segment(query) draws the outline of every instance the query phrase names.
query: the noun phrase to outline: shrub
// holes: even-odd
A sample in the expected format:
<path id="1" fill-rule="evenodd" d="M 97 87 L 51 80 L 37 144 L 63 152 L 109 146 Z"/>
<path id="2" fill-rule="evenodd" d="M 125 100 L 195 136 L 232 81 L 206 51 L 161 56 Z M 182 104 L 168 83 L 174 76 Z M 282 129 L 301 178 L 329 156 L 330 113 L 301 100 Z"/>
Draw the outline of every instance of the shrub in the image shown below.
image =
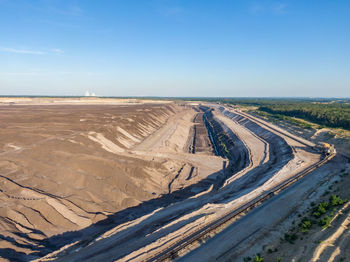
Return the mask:
<path id="1" fill-rule="evenodd" d="M 314 210 L 314 211 L 313 215 L 318 218 L 319 217 L 323 214 L 325 214 L 327 211 L 329 207 L 329 203 L 327 202 L 321 202 Z"/>
<path id="2" fill-rule="evenodd" d="M 299 228 L 299 231 L 303 233 L 307 233 L 311 228 L 312 227 L 312 223 L 311 221 L 306 219 L 305 217 L 301 222 L 301 224 Z"/>
<path id="3" fill-rule="evenodd" d="M 342 200 L 339 196 L 335 195 L 332 195 L 330 198 L 330 202 L 332 206 L 336 206 L 344 204 L 344 200 Z"/>
<path id="4" fill-rule="evenodd" d="M 260 254 L 256 254 L 254 257 L 253 262 L 263 262 L 264 260 L 264 256 L 263 258 Z"/>
<path id="5" fill-rule="evenodd" d="M 323 227 L 321 228 L 326 228 L 330 226 L 332 218 L 327 215 L 322 219 L 320 220 L 319 225 Z"/>

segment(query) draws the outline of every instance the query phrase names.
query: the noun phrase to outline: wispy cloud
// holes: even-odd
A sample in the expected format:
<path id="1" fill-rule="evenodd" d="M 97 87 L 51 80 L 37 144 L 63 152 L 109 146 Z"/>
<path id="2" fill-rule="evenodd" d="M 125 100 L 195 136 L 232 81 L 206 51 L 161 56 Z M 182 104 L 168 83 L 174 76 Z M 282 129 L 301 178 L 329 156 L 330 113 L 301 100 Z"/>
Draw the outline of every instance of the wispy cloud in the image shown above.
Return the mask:
<path id="1" fill-rule="evenodd" d="M 15 53 L 22 54 L 39 55 L 43 55 L 47 53 L 42 51 L 37 51 L 25 49 L 19 49 L 3 47 L 0 47 L 0 51 L 5 52 Z"/>
<path id="2" fill-rule="evenodd" d="M 4 52 L 21 54 L 30 55 L 38 55 L 55 54 L 61 54 L 65 52 L 62 49 L 58 48 L 53 48 L 46 51 L 42 51 L 26 49 L 13 48 L 5 47 L 0 47 L 0 52 Z"/>
<path id="3" fill-rule="evenodd" d="M 54 48 L 50 50 L 51 52 L 61 54 L 65 52 L 61 49 L 57 48 Z"/>

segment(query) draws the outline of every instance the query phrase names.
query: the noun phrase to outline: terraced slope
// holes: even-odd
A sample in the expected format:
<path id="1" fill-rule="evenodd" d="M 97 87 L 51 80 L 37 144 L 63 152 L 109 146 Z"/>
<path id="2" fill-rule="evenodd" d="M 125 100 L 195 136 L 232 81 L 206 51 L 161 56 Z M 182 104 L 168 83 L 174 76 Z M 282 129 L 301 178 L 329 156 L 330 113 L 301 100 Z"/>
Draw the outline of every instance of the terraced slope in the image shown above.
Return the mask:
<path id="1" fill-rule="evenodd" d="M 197 248 L 200 244 L 191 242 L 181 254 L 170 254 L 172 250 L 183 240 L 200 231 L 210 224 L 247 203 L 314 164 L 321 158 L 320 154 L 312 150 L 310 146 L 292 138 L 287 133 L 277 131 L 273 125 L 261 123 L 247 115 L 222 108 L 214 107 L 211 115 L 206 115 L 206 122 L 211 140 L 218 152 L 222 152 L 227 158 L 228 166 L 221 172 L 212 175 L 185 190 L 173 191 L 162 199 L 165 202 L 170 200 L 173 204 L 159 204 L 157 209 L 150 209 L 130 222 L 118 225 L 96 238 L 85 239 L 72 246 L 67 246 L 60 251 L 47 255 L 45 259 L 58 259 L 62 261 L 83 261 L 87 259 L 91 261 L 116 260 L 125 261 L 142 261 L 146 260 L 155 261 L 168 251 L 171 256 L 181 255 L 185 261 L 203 261 L 209 256 L 226 251 L 220 248 L 198 249 L 203 252 L 186 253 Z M 187 153 L 188 158 L 197 155 Z M 247 233 L 252 230 L 248 226 Z"/>
<path id="2" fill-rule="evenodd" d="M 39 257 L 81 237 L 79 230 L 90 227 L 101 221 L 106 224 L 111 223 L 111 216 L 121 210 L 126 210 L 143 202 L 195 182 L 216 168 L 215 164 L 208 168 L 198 166 L 199 159 L 187 159 L 180 153 L 186 151 L 185 146 L 196 111 L 189 107 L 183 107 L 172 104 L 90 105 L 15 105 L 0 105 L 0 256 L 9 259 L 28 259 Z M 196 167 L 197 173 L 188 179 L 192 167 Z M 155 136 L 157 143 L 149 143 Z M 61 234 L 72 231 L 77 234 Z"/>

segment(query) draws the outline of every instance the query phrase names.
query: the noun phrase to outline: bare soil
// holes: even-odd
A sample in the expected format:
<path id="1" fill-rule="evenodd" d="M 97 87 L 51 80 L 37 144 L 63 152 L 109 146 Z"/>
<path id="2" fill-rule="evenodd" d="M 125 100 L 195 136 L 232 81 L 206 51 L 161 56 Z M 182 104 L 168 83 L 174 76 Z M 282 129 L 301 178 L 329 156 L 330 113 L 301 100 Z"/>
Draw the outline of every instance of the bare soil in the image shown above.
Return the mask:
<path id="1" fill-rule="evenodd" d="M 187 158 L 185 145 L 194 124 L 193 120 L 197 112 L 191 107 L 180 106 L 170 102 L 132 101 L 106 99 L 62 99 L 2 98 L 0 108 L 0 247 L 0 257 L 11 260 L 15 259 L 26 260 L 39 257 L 58 248 L 66 243 L 70 243 L 72 239 L 65 240 L 62 234 L 88 228 L 101 221 L 108 221 L 112 215 L 168 193 L 185 187 L 202 179 L 207 175 L 221 168 L 221 161 L 214 160 L 204 161 L 196 156 Z M 82 233 L 77 233 L 75 237 L 80 238 Z M 95 232 L 96 228 L 88 233 Z"/>
<path id="2" fill-rule="evenodd" d="M 290 133 L 282 128 L 240 111 L 207 103 L 205 108 L 212 110 L 210 123 L 204 122 L 200 104 L 179 104 L 168 101 L 154 101 L 88 98 L 2 98 L 0 104 L 0 256 L 7 260 L 70 261 L 146 261 L 183 239 L 268 191 L 319 161 L 322 157 L 321 153 L 314 150 L 314 143 L 309 141 L 311 136 L 302 138 L 298 133 Z M 330 168 L 342 163 L 343 159 L 340 155 L 338 159 L 322 168 L 293 187 L 257 209 L 238 220 L 221 227 L 205 241 L 188 247 L 177 259 L 185 261 L 205 261 L 209 259 L 226 261 L 241 261 L 244 256 L 253 252 L 263 252 L 265 247 L 277 243 L 281 232 L 266 236 L 266 230 L 282 232 L 290 227 L 290 215 L 301 200 L 306 206 L 308 197 L 319 183 L 315 178 L 326 179 Z M 328 236 L 327 242 L 331 244 L 339 240 L 345 248 L 349 240 L 341 237 L 348 231 L 337 230 Z M 215 156 L 215 146 L 219 146 L 228 158 Z M 327 245 L 318 248 L 320 256 L 329 249 Z M 340 223 L 344 229 L 349 221 L 343 219 Z M 271 259 L 278 258 L 273 253 Z"/>

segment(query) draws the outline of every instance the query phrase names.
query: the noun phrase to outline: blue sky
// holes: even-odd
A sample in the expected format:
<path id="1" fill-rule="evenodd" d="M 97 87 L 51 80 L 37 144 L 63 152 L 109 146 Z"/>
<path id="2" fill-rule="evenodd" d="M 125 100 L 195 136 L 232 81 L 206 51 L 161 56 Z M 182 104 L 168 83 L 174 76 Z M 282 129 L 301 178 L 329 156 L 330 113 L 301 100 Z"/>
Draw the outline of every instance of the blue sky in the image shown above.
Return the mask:
<path id="1" fill-rule="evenodd" d="M 0 95 L 82 95 L 88 90 L 102 96 L 287 96 L 350 97 L 350 1 L 296 0 L 275 1 L 271 0 L 160 0 L 68 1 L 42 0 L 38 1 L 0 0 Z"/>

